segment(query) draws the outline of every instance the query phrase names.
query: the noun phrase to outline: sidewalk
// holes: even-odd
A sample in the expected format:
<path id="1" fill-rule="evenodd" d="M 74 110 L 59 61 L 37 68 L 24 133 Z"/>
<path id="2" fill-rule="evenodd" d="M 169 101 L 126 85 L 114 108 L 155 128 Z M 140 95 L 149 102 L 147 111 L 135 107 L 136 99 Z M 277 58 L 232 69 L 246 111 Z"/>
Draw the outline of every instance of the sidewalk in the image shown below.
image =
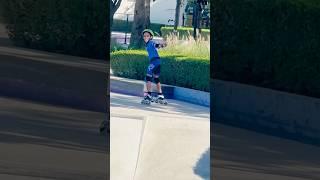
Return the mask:
<path id="1" fill-rule="evenodd" d="M 140 104 L 141 98 L 122 94 L 111 93 L 111 119 L 110 123 L 111 133 L 111 155 L 110 159 L 111 170 L 110 174 L 112 180 L 121 180 L 125 179 L 140 180 L 161 180 L 165 179 L 176 180 L 209 180 L 210 174 L 210 155 L 209 151 L 210 143 L 210 109 L 206 107 L 170 99 L 168 105 L 153 104 L 149 106 Z"/>

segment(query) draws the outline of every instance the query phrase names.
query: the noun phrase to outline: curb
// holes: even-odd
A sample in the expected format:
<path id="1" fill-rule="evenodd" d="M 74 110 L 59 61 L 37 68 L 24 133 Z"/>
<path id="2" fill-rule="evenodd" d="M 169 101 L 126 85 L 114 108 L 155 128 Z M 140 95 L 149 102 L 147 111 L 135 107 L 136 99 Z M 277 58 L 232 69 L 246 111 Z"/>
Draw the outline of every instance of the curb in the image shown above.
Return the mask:
<path id="1" fill-rule="evenodd" d="M 188 102 L 191 103 L 200 105 L 208 107 L 210 107 L 210 94 L 211 93 L 202 91 L 190 89 L 181 87 L 176 87 L 175 85 L 174 90 L 174 95 L 175 99 Z"/>
<path id="2" fill-rule="evenodd" d="M 173 86 L 162 84 L 162 88 L 164 96 L 168 99 L 174 99 L 183 101 L 203 106 L 210 107 L 210 93 L 191 89 L 174 86 Z M 110 88 L 111 92 L 119 93 L 136 96 L 143 96 L 144 81 L 124 78 L 114 76 L 110 76 Z M 152 83 L 152 91 L 156 93 L 156 87 L 154 83 Z"/>

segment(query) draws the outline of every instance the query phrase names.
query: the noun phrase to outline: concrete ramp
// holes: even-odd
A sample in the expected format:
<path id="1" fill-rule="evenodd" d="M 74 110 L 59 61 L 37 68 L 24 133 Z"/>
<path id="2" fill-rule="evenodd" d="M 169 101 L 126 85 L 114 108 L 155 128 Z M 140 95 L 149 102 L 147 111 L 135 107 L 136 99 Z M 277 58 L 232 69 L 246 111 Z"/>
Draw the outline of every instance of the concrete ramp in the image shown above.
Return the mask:
<path id="1" fill-rule="evenodd" d="M 201 158 L 209 148 L 210 141 L 209 140 L 210 135 L 209 122 L 207 121 L 202 121 L 187 119 L 163 118 L 160 117 L 152 119 L 148 119 L 142 145 L 136 173 L 135 180 L 161 180 L 165 179 L 180 180 L 196 180 L 207 179 L 195 173 L 198 171 L 202 171 L 196 168 L 201 167 L 208 168 L 207 173 L 208 171 L 207 180 L 209 177 L 209 161 L 200 161 Z"/>
<path id="2" fill-rule="evenodd" d="M 140 105 L 141 98 L 132 96 L 111 93 L 111 120 L 110 124 L 111 142 L 111 153 L 110 157 L 111 161 L 111 180 L 162 180 L 166 179 L 175 180 L 209 180 L 210 176 L 210 155 L 209 151 L 210 143 L 210 129 L 209 112 L 208 108 L 174 100 L 170 100 L 168 107 L 157 104 L 153 104 L 150 106 Z M 188 108 L 197 110 L 197 112 L 193 112 Z"/>
<path id="3" fill-rule="evenodd" d="M 144 122 L 143 118 L 120 116 L 122 115 L 111 115 L 110 127 L 111 131 L 110 136 L 110 140 L 111 144 L 110 149 L 110 155 L 111 153 L 110 159 L 111 169 L 110 176 L 112 180 L 133 180 L 136 169 L 139 156 L 141 140 L 143 136 Z"/>

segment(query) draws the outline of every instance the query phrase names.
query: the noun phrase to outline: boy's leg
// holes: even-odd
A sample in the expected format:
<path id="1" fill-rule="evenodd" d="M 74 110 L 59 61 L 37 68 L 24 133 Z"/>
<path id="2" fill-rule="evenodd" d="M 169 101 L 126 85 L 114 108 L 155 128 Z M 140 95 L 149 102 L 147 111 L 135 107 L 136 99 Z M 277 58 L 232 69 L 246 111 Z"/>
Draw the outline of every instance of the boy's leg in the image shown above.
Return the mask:
<path id="1" fill-rule="evenodd" d="M 153 74 L 154 64 L 150 63 L 147 70 L 146 79 L 146 85 L 147 93 L 149 94 L 145 94 L 145 96 L 149 95 L 151 96 L 152 80 Z"/>
<path id="2" fill-rule="evenodd" d="M 154 79 L 157 87 L 157 90 L 159 94 L 162 94 L 162 90 L 160 81 L 159 76 L 160 75 L 154 75 Z"/>
<path id="3" fill-rule="evenodd" d="M 158 96 L 158 97 L 163 99 L 164 98 L 161 85 L 159 77 L 160 77 L 160 71 L 161 67 L 160 64 L 154 68 L 154 73 L 153 71 L 154 75 L 154 80 L 157 86 Z"/>
<path id="4" fill-rule="evenodd" d="M 157 89 L 160 94 L 162 94 L 162 92 L 161 83 L 159 83 L 161 82 L 157 83 Z"/>
<path id="5" fill-rule="evenodd" d="M 147 92 L 151 92 L 152 84 L 152 82 L 151 81 L 147 81 L 146 84 Z"/>

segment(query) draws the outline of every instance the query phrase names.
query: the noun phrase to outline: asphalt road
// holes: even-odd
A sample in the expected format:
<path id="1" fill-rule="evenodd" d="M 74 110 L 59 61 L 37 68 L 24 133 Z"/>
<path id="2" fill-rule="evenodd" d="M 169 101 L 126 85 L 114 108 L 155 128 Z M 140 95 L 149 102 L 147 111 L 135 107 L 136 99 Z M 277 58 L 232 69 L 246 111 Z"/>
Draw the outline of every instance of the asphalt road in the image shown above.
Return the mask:
<path id="1" fill-rule="evenodd" d="M 99 135 L 98 128 L 99 124 L 106 114 L 103 113 L 93 112 L 49 105 L 28 101 L 0 97 L 0 120 L 1 124 L 0 129 L 0 177 L 8 177 L 4 179 L 39 179 L 84 180 L 105 180 L 108 175 L 108 161 L 107 150 L 108 146 L 106 137 Z"/>
<path id="2" fill-rule="evenodd" d="M 211 153 L 212 163 L 211 173 L 214 180 L 264 180 L 268 179 L 277 180 L 320 180 L 320 147 L 304 144 L 294 141 L 266 135 L 242 129 L 214 123 L 212 126 L 211 133 L 213 133 L 211 139 L 212 155 Z"/>

